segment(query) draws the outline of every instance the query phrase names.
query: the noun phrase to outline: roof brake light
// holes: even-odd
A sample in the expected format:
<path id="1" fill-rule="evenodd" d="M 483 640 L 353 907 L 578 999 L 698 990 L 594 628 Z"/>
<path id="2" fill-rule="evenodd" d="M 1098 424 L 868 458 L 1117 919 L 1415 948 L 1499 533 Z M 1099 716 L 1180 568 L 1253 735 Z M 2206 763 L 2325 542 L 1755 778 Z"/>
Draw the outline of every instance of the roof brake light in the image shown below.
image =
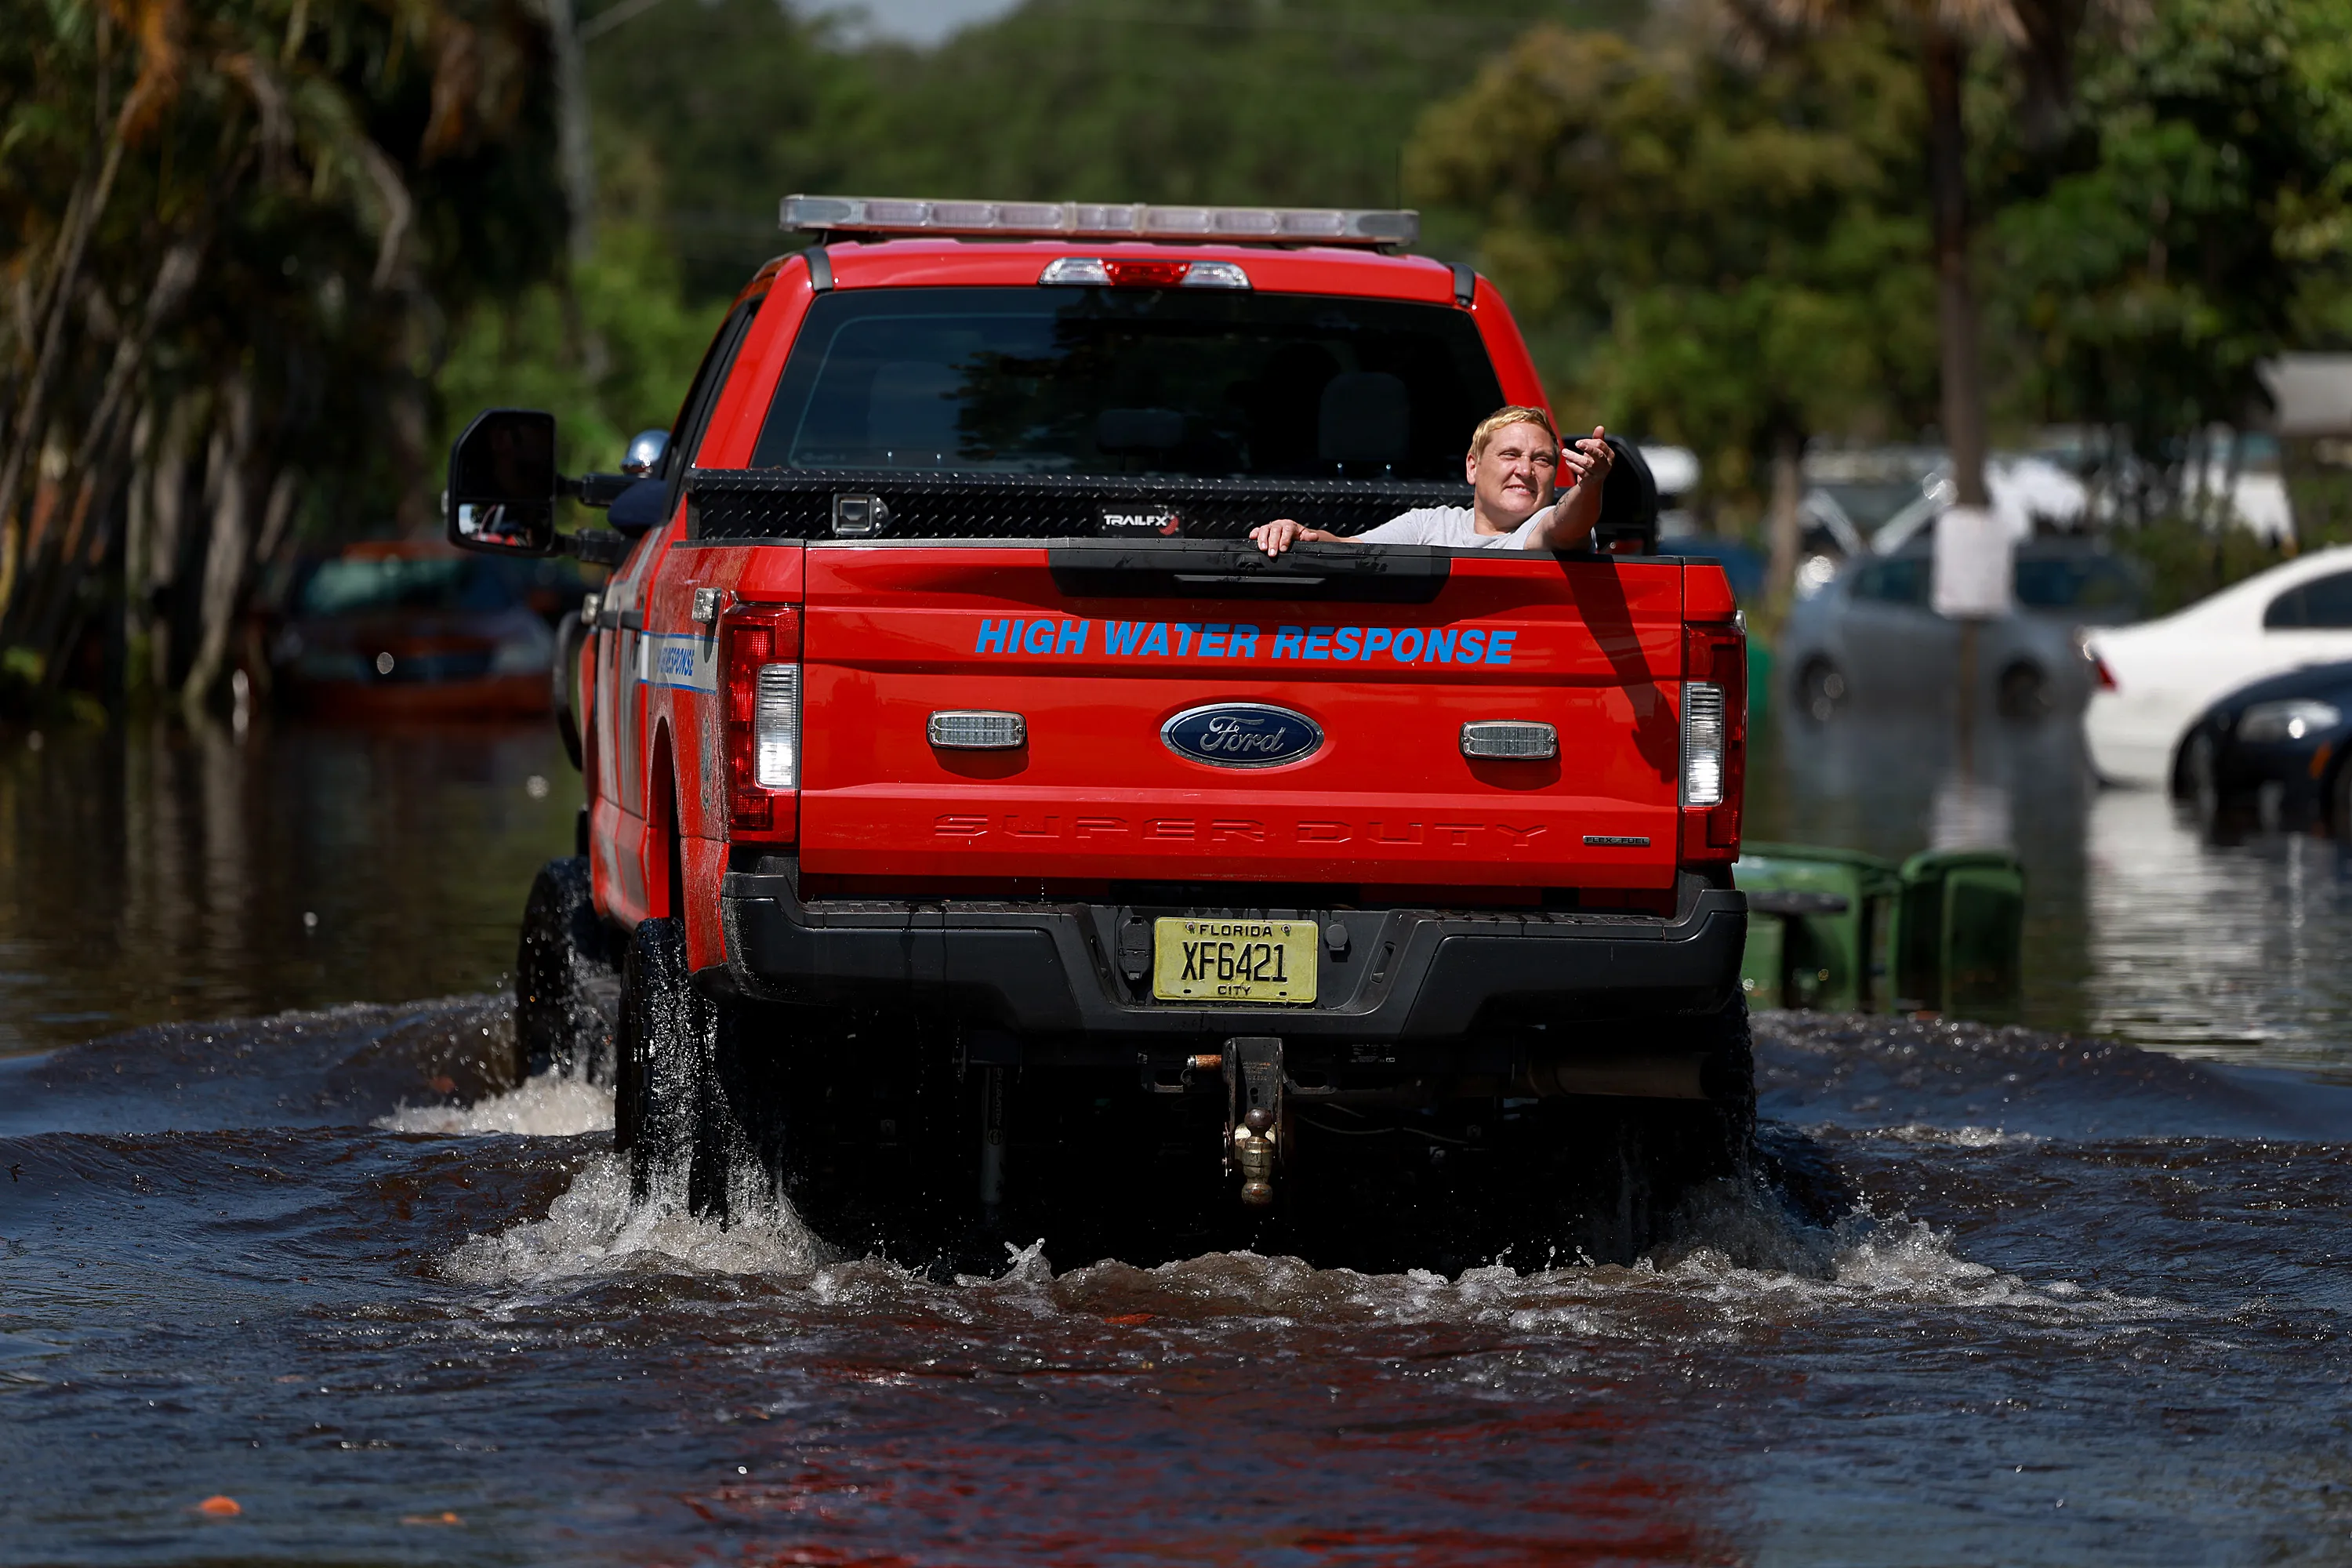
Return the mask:
<path id="1" fill-rule="evenodd" d="M 1234 262 L 1213 260 L 1191 261 L 1154 258 L 1058 258 L 1045 265 L 1039 277 L 1040 285 L 1143 288 L 1203 288 L 1249 289 L 1253 285 L 1244 269 Z"/>
<path id="2" fill-rule="evenodd" d="M 1229 240 L 1392 247 L 1412 245 L 1419 237 L 1418 213 L 1411 210 L 1170 206 L 1122 204 L 932 201 L 793 195 L 781 204 L 781 224 L 786 230 L 1078 238 Z"/>
<path id="3" fill-rule="evenodd" d="M 1184 284 L 1192 265 L 1188 261 L 1158 259 L 1114 259 L 1104 262 L 1112 285 L 1120 287 L 1171 288 Z"/>

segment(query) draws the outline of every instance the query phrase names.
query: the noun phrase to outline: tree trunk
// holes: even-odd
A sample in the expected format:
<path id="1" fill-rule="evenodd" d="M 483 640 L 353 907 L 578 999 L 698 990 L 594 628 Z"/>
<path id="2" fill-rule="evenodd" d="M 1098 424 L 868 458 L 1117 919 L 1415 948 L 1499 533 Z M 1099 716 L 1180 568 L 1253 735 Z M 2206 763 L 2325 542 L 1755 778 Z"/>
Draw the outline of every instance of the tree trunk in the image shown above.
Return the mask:
<path id="1" fill-rule="evenodd" d="M 1793 584 L 1801 541 L 1801 519 L 1802 437 L 1794 430 L 1784 428 L 1776 436 L 1771 468 L 1771 489 L 1769 531 L 1768 598 L 1785 605 L 1793 595 Z"/>
<path id="2" fill-rule="evenodd" d="M 203 409 L 199 396 L 184 393 L 174 400 L 165 418 L 152 479 L 152 522 L 145 556 L 126 562 L 126 579 L 137 577 L 137 591 L 149 628 L 149 676 L 151 689 L 159 696 L 171 690 L 173 657 L 172 616 L 157 602 L 163 590 L 176 581 L 183 546 L 190 450 Z"/>
<path id="3" fill-rule="evenodd" d="M 224 385 L 207 462 L 214 490 L 211 525 L 201 591 L 198 647 L 182 691 L 183 705 L 193 719 L 199 716 L 222 675 L 242 592 L 249 553 L 250 521 L 247 468 L 253 432 L 252 390 L 248 377 L 239 370 Z"/>
<path id="4" fill-rule="evenodd" d="M 547 0 L 546 8 L 554 55 L 554 83 L 557 98 L 560 170 L 568 209 L 570 257 L 573 267 L 584 263 L 593 252 L 595 239 L 595 190 L 584 51 L 573 0 Z"/>
<path id="5" fill-rule="evenodd" d="M 1926 95 L 1929 119 L 1929 178 L 1938 299 L 1942 418 L 1958 506 L 1987 507 L 1984 395 L 1979 366 L 1976 308 L 1969 263 L 1969 219 L 1967 196 L 1966 139 L 1962 99 L 1969 53 L 1965 39 L 1942 26 L 1929 23 L 1925 49 Z"/>
<path id="6" fill-rule="evenodd" d="M 123 156 L 123 143 L 119 132 L 110 138 L 92 186 L 69 219 L 67 232 L 60 238 L 58 257 L 49 288 L 42 340 L 30 380 L 25 390 L 5 463 L 0 463 L 0 611 L 10 607 L 17 588 L 22 555 L 22 531 L 16 510 L 26 463 L 37 448 L 33 438 L 46 422 L 48 384 L 61 353 L 66 321 L 77 288 L 89 236 L 107 204 Z"/>

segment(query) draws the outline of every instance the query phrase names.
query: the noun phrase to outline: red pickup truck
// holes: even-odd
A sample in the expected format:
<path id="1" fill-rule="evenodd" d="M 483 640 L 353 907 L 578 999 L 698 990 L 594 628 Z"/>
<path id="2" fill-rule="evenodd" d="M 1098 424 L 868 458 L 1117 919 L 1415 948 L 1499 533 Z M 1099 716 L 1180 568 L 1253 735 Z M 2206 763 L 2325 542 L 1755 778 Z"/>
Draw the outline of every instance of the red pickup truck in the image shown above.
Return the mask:
<path id="1" fill-rule="evenodd" d="M 1349 535 L 1414 506 L 1468 503 L 1461 457 L 1474 425 L 1501 405 L 1545 405 L 1529 354 L 1500 297 L 1469 268 L 1408 255 L 1412 214 L 791 198 L 784 218 L 818 240 L 761 268 L 722 323 L 667 438 L 640 439 L 626 475 L 558 476 L 552 416 L 517 409 L 480 415 L 453 449 L 447 508 L 456 543 L 525 554 L 564 549 L 614 567 L 560 640 L 557 714 L 585 774 L 580 858 L 549 865 L 530 895 L 516 984 L 523 1065 L 609 1074 L 641 1191 L 675 1178 L 696 1210 L 727 1215 L 764 1180 L 837 1242 L 942 1256 L 982 1228 L 1029 1237 L 1160 1205 L 1174 1233 L 1347 1213 L 1376 1225 L 1415 1205 L 1493 1213 L 1466 1173 L 1497 1176 L 1556 1237 L 1559 1162 L 1639 1126 L 1719 1171 L 1745 1157 L 1754 1103 L 1739 965 L 1747 909 L 1735 888 L 1745 733 L 1745 631 L 1718 566 L 1654 555 L 1654 489 L 1623 447 L 1589 553 L 1308 543 L 1269 558 L 1244 535 L 1278 515 Z M 610 507 L 611 531 L 558 531 L 562 499 Z"/>

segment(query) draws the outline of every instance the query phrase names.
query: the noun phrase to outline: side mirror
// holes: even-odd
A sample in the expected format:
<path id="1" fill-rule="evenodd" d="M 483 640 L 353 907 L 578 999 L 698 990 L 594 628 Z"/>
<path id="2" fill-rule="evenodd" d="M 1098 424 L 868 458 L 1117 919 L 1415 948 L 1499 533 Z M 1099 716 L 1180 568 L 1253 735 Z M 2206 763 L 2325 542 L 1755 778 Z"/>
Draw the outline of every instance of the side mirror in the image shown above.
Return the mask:
<path id="1" fill-rule="evenodd" d="M 620 468 L 621 473 L 636 479 L 663 477 L 665 460 L 668 451 L 669 434 L 667 430 L 656 428 L 641 431 L 628 441 Z"/>
<path id="2" fill-rule="evenodd" d="M 451 452 L 446 502 L 449 542 L 461 547 L 499 554 L 544 557 L 555 552 L 554 504 L 561 487 L 556 464 L 556 420 L 551 414 L 533 410 L 495 409 L 479 413 L 458 437 Z"/>

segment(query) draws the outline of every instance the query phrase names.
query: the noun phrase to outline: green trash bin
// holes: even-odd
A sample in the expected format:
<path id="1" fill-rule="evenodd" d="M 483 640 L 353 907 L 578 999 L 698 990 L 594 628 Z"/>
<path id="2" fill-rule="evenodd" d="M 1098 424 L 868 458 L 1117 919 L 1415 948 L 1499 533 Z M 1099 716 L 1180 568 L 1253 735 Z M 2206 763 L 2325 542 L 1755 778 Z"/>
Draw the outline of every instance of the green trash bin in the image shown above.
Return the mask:
<path id="1" fill-rule="evenodd" d="M 1895 1002 L 1898 1010 L 1925 1010 L 1986 1022 L 2014 1022 L 2021 1011 L 2024 876 L 2017 856 L 2002 849 L 1923 851 L 1903 863 L 1892 938 Z"/>
<path id="2" fill-rule="evenodd" d="M 1749 897 L 1748 931 L 1742 964 L 1742 984 L 1751 1007 L 1794 1007 L 1864 1012 L 1881 1005 L 1890 911 L 1901 885 L 1895 863 L 1864 852 L 1809 846 L 1756 843 L 1748 845 L 1733 868 L 1735 884 Z"/>

